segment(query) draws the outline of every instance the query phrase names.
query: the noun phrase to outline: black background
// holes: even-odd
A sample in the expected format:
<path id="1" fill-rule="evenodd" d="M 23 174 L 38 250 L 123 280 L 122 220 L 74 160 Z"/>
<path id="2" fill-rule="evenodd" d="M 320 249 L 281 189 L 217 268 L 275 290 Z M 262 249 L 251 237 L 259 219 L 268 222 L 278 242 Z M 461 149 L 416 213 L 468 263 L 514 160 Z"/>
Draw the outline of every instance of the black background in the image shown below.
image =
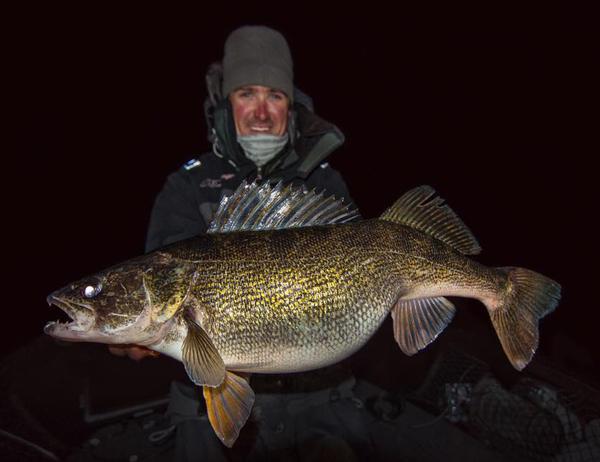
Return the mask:
<path id="1" fill-rule="evenodd" d="M 585 365 L 599 362 L 595 215 L 597 211 L 595 155 L 600 151 L 589 141 L 597 130 L 591 97 L 597 83 L 590 75 L 599 54 L 593 49 L 592 16 L 573 7 L 535 6 L 456 7 L 385 10 L 365 3 L 355 10 L 331 11 L 301 3 L 283 12 L 284 4 L 162 9 L 145 6 L 122 8 L 45 7 L 15 13 L 4 71 L 14 78 L 7 87 L 11 133 L 17 136 L 16 148 L 5 151 L 5 258 L 2 351 L 9 352 L 40 335 L 44 323 L 52 317 L 44 299 L 48 293 L 70 281 L 143 252 L 145 233 L 152 204 L 168 173 L 209 148 L 203 118 L 204 74 L 209 64 L 221 58 L 223 42 L 230 31 L 242 24 L 265 24 L 283 31 L 292 49 L 297 85 L 314 98 L 317 113 L 338 125 L 347 136 L 346 145 L 329 160 L 342 173 L 364 217 L 376 217 L 407 189 L 422 184 L 432 184 L 474 232 L 484 250 L 478 260 L 494 266 L 525 266 L 549 276 L 564 285 L 560 307 L 541 324 L 542 352 L 555 357 L 563 341 Z M 392 339 L 388 324 L 377 335 Z"/>

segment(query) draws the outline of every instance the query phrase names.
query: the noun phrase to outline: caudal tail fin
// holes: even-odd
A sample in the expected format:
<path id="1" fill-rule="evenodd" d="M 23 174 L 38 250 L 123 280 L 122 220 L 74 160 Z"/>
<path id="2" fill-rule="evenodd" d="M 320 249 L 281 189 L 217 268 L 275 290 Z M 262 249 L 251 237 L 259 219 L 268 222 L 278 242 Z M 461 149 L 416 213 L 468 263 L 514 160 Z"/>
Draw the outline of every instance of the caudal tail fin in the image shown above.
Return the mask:
<path id="1" fill-rule="evenodd" d="M 511 267 L 496 268 L 506 273 L 508 277 L 508 283 L 503 294 L 498 298 L 496 304 L 487 306 L 492 322 L 505 352 L 515 369 L 521 370 L 529 363 L 538 346 L 538 321 L 556 308 L 560 298 L 561 287 L 558 283 L 538 273 L 523 268 Z"/>

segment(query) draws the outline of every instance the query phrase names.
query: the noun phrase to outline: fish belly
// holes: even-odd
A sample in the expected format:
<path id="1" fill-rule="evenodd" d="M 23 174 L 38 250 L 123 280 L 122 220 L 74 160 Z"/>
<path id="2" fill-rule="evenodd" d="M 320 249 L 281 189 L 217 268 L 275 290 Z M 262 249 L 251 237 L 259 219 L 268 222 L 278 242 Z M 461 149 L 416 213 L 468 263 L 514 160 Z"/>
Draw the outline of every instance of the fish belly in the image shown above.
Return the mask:
<path id="1" fill-rule="evenodd" d="M 228 369 L 250 372 L 278 373 L 303 371 L 322 367 L 342 360 L 364 345 L 382 323 L 398 296 L 399 282 L 390 277 L 389 264 L 382 255 L 378 256 L 350 253 L 326 258 L 307 258 L 288 260 L 222 262 L 206 268 L 207 278 L 203 278 L 202 290 L 195 295 L 205 310 L 201 323 L 219 350 Z"/>
<path id="2" fill-rule="evenodd" d="M 206 254 L 197 254 L 198 267 L 191 293 L 197 308 L 197 320 L 211 338 L 229 369 L 250 372 L 297 372 L 325 366 L 344 359 L 365 344 L 380 326 L 397 300 L 455 295 L 480 297 L 484 293 L 491 293 L 495 283 L 494 276 L 483 277 L 483 269 L 448 246 L 419 232 L 397 224 L 380 221 L 371 221 L 344 226 L 214 236 Z"/>

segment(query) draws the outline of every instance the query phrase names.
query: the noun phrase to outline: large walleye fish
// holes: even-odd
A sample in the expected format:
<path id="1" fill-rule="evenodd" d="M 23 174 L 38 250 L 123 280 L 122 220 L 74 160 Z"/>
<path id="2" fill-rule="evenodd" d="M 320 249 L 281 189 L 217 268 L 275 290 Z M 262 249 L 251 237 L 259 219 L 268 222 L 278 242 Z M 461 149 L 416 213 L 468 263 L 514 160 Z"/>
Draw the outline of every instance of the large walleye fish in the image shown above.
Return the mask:
<path id="1" fill-rule="evenodd" d="M 192 382 L 203 387 L 209 420 L 224 445 L 232 446 L 251 411 L 255 396 L 247 381 L 237 373 L 282 373 L 304 371 L 326 366 L 344 359 L 365 344 L 391 312 L 395 340 L 405 354 L 413 355 L 434 340 L 450 322 L 456 309 L 446 296 L 472 297 L 485 304 L 506 355 L 514 367 L 521 370 L 529 363 L 538 345 L 538 320 L 556 308 L 561 293 L 559 284 L 533 271 L 517 267 L 488 268 L 464 256 L 480 253 L 479 244 L 459 218 L 428 185 L 407 192 L 378 219 L 355 221 L 357 214 L 339 201 L 292 186 L 243 183 L 231 197 L 223 200 L 208 233 L 135 258 L 57 290 L 47 298 L 72 318 L 72 323 L 49 322 L 44 329 L 47 334 L 63 340 L 142 345 L 182 361 Z"/>

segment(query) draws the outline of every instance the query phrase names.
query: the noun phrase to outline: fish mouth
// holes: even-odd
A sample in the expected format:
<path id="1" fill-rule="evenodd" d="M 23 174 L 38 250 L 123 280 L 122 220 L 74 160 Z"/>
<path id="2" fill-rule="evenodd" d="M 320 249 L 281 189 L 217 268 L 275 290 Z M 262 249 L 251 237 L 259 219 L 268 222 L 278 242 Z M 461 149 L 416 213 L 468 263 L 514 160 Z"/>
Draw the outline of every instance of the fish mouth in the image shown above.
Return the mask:
<path id="1" fill-rule="evenodd" d="M 67 340 L 76 340 L 81 338 L 83 334 L 89 331 L 93 324 L 95 316 L 94 311 L 91 306 L 66 300 L 51 293 L 46 299 L 49 306 L 54 305 L 63 311 L 71 320 L 65 322 L 58 320 L 48 322 L 43 329 L 45 333 L 57 338 Z"/>

